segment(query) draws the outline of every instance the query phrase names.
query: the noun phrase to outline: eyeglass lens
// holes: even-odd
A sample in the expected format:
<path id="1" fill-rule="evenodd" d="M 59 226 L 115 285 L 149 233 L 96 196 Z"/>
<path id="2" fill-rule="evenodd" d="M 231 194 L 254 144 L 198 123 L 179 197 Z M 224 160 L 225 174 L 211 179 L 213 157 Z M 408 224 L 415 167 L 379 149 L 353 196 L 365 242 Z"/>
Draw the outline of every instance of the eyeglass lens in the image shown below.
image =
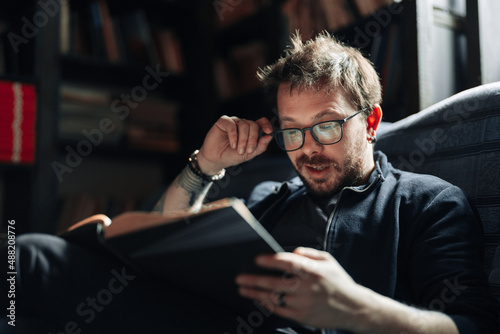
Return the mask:
<path id="1" fill-rule="evenodd" d="M 341 139 L 342 133 L 342 126 L 337 122 L 323 122 L 315 125 L 310 129 L 314 138 L 322 144 L 326 145 L 336 143 Z M 307 129 L 299 130 L 301 129 L 284 129 L 276 133 L 276 140 L 281 149 L 288 151 L 299 149 L 304 144 L 304 133 Z"/>

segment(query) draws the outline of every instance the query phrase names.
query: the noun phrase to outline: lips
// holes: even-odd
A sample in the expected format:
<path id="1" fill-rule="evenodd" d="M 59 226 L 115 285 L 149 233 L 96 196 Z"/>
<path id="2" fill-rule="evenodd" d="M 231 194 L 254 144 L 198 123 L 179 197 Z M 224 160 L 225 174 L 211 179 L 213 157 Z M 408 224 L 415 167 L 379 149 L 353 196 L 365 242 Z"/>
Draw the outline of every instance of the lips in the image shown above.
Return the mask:
<path id="1" fill-rule="evenodd" d="M 322 155 L 315 155 L 312 157 L 303 154 L 297 158 L 296 163 L 297 169 L 303 176 L 308 178 L 317 182 L 321 182 L 325 181 L 328 176 L 334 171 L 341 172 L 340 166 L 332 159 L 326 157 Z"/>
<path id="2" fill-rule="evenodd" d="M 305 169 L 311 178 L 316 179 L 321 179 L 327 176 L 330 172 L 331 166 L 327 165 L 304 165 Z"/>

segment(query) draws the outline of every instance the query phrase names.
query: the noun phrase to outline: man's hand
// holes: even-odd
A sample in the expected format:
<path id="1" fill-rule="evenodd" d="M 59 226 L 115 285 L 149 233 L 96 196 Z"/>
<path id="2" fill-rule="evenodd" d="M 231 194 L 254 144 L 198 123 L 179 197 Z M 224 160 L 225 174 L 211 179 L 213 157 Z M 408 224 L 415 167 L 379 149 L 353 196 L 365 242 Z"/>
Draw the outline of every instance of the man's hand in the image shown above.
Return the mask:
<path id="1" fill-rule="evenodd" d="M 236 165 L 251 159 L 265 151 L 272 138 L 272 126 L 268 119 L 262 118 L 256 121 L 250 121 L 233 117 L 223 116 L 215 123 L 207 134 L 203 144 L 197 156 L 197 161 L 202 172 L 207 175 L 216 175 L 224 168 Z M 186 168 L 185 168 L 172 183 L 158 202 L 154 210 L 163 213 L 181 210 L 191 210 L 196 211 L 202 203 L 211 183 L 206 184 Z M 259 132 L 264 134 L 259 139 Z"/>
<path id="2" fill-rule="evenodd" d="M 281 253 L 273 255 L 261 255 L 256 260 L 257 264 L 263 267 L 280 270 L 289 274 L 281 277 L 252 275 L 244 274 L 238 276 L 236 281 L 240 288 L 240 294 L 245 297 L 257 300 L 264 306 L 279 315 L 309 325 L 319 328 L 351 328 L 356 320 L 352 317 L 363 308 L 363 304 L 367 303 L 365 289 L 356 284 L 352 279 L 329 253 L 309 248 L 298 248 L 292 253 Z M 279 293 L 284 293 L 283 301 L 284 305 L 279 305 Z"/>
<path id="3" fill-rule="evenodd" d="M 356 333 L 389 334 L 398 333 L 417 334 L 459 334 L 455 324 L 447 315 L 437 312 L 420 310 L 400 303 L 377 293 L 356 283 L 329 253 L 309 248 L 298 247 L 293 253 L 282 253 L 258 256 L 256 260 L 257 264 L 266 268 L 279 270 L 288 273 L 282 277 L 241 274 L 236 278 L 236 282 L 240 287 L 239 291 L 242 296 L 256 300 L 271 311 L 279 315 L 316 328 L 329 328 L 349 330 Z"/>
<path id="4" fill-rule="evenodd" d="M 239 164 L 251 159 L 265 151 L 269 143 L 273 139 L 270 135 L 272 131 L 272 126 L 268 119 L 263 117 L 256 121 L 252 121 L 241 119 L 234 117 L 222 116 L 213 126 L 207 134 L 203 144 L 198 155 L 198 160 L 201 170 L 206 174 L 210 175 L 218 173 L 221 169 Z M 265 134 L 259 138 L 259 134 L 261 131 Z"/>

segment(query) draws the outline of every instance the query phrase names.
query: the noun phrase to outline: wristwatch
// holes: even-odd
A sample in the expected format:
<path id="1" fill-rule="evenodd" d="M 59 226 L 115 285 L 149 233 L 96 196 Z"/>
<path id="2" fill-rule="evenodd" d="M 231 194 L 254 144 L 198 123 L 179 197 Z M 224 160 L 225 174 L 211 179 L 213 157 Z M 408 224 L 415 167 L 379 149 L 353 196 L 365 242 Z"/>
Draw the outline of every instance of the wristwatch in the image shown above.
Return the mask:
<path id="1" fill-rule="evenodd" d="M 207 175 L 202 172 L 198 162 L 197 155 L 199 152 L 199 150 L 195 150 L 191 155 L 188 160 L 188 165 L 191 171 L 199 177 L 208 182 L 211 182 L 216 181 L 222 179 L 225 175 L 225 169 L 223 169 L 218 173 L 214 175 Z"/>

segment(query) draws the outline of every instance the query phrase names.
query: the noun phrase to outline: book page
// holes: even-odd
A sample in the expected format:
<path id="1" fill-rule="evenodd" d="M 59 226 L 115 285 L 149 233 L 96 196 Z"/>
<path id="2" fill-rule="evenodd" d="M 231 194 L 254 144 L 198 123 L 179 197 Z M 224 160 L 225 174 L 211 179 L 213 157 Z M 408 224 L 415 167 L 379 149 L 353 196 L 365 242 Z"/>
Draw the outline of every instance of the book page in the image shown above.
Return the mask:
<path id="1" fill-rule="evenodd" d="M 105 235 L 106 239 L 161 225 L 184 220 L 188 221 L 190 217 L 232 205 L 231 204 L 231 200 L 227 198 L 203 205 L 200 210 L 195 212 L 187 210 L 172 211 L 167 213 L 147 212 L 134 211 L 121 214 L 113 218 L 110 225 L 105 227 Z"/>

